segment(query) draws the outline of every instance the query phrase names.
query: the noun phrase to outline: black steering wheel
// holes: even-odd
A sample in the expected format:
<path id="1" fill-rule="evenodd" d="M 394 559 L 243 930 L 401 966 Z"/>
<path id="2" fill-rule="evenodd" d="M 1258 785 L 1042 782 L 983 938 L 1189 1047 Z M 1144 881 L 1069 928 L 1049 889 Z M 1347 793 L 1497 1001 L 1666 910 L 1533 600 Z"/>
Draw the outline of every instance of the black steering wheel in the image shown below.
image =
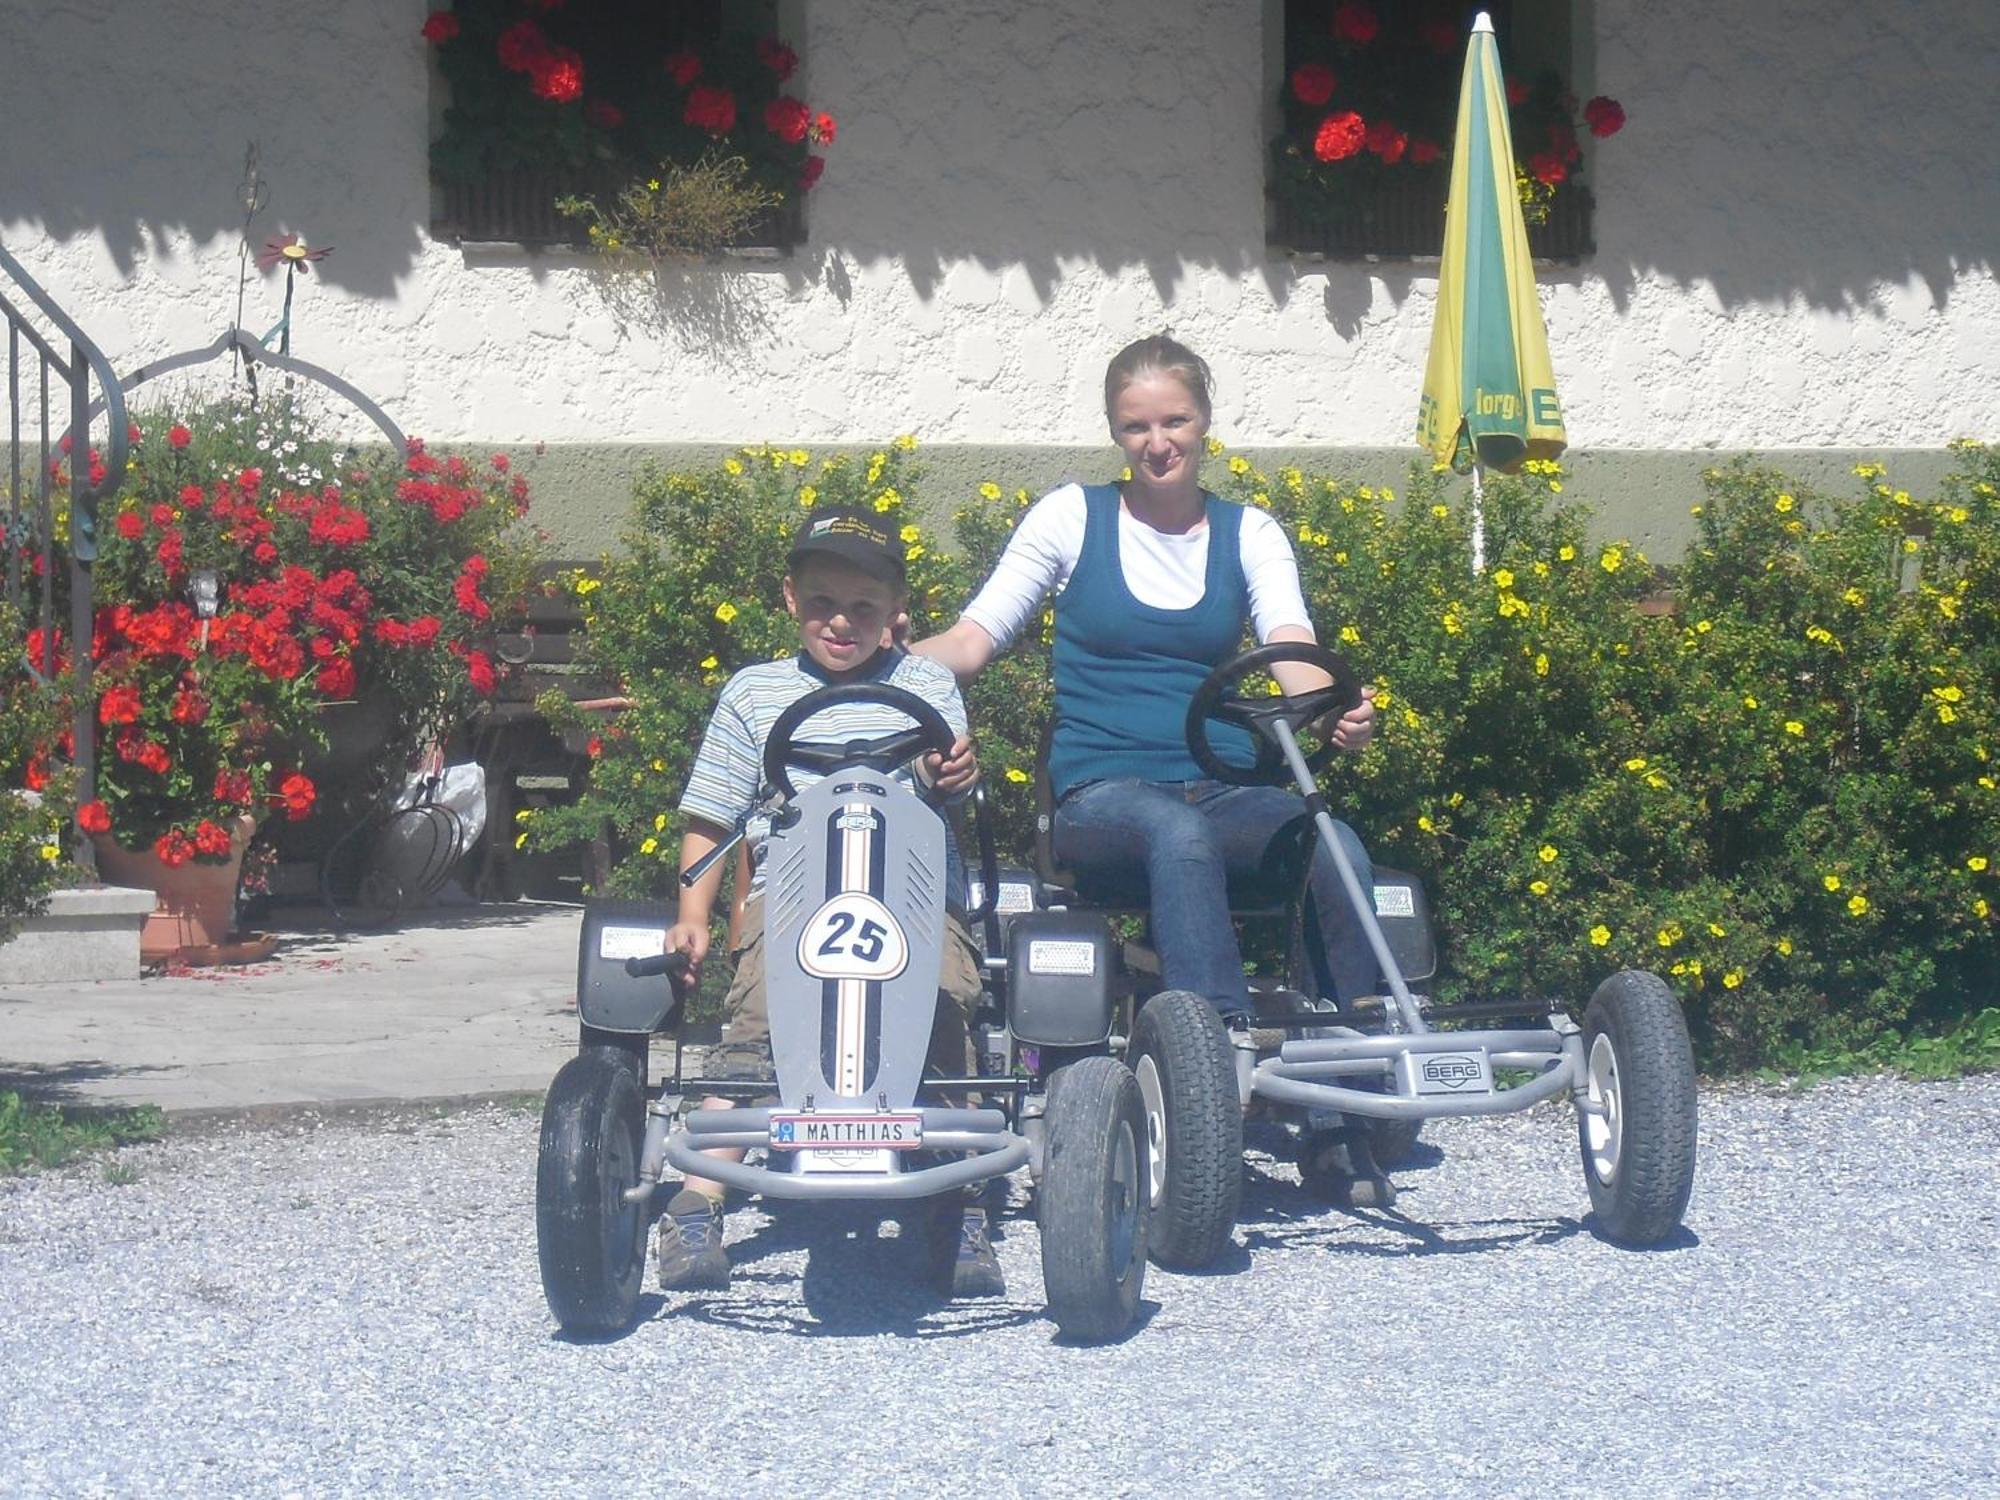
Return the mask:
<path id="1" fill-rule="evenodd" d="M 846 766 L 862 765 L 887 775 L 926 750 L 948 756 L 957 736 L 934 706 L 906 690 L 882 683 L 858 682 L 822 687 L 796 700 L 781 713 L 766 741 L 763 762 L 764 779 L 791 799 L 797 793 L 788 771 L 794 767 L 824 775 Z M 914 721 L 914 727 L 870 738 L 856 738 L 841 743 L 797 741 L 792 738 L 807 719 L 827 709 L 850 703 L 869 703 L 896 710 Z"/>
<path id="2" fill-rule="evenodd" d="M 1218 665 L 1198 687 L 1189 706 L 1184 728 L 1188 746 L 1198 766 L 1211 779 L 1235 785 L 1279 784 L 1291 779 L 1273 728 L 1283 722 L 1293 733 L 1330 713 L 1345 714 L 1363 701 L 1359 680 L 1344 657 L 1319 645 L 1305 642 L 1279 642 L 1259 647 Z M 1331 686 L 1301 695 L 1253 698 L 1224 694 L 1244 676 L 1282 662 L 1296 662 L 1321 668 L 1333 678 Z M 1212 720 L 1251 731 L 1257 756 L 1250 766 L 1233 765 L 1218 758 L 1210 744 L 1207 725 Z M 1317 772 L 1338 752 L 1329 740 L 1305 758 L 1308 768 Z"/>

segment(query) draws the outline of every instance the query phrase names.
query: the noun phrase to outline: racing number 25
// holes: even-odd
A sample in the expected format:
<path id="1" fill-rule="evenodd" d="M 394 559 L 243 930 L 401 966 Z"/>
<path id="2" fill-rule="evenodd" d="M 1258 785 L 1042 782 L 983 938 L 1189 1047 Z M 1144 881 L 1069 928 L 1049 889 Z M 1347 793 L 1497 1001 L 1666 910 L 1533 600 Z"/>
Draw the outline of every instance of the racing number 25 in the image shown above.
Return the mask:
<path id="1" fill-rule="evenodd" d="M 880 959 L 887 930 L 872 918 L 861 919 L 857 928 L 856 914 L 846 910 L 834 910 L 828 914 L 829 932 L 816 950 L 817 956 L 836 959 L 847 956 L 869 965 Z"/>

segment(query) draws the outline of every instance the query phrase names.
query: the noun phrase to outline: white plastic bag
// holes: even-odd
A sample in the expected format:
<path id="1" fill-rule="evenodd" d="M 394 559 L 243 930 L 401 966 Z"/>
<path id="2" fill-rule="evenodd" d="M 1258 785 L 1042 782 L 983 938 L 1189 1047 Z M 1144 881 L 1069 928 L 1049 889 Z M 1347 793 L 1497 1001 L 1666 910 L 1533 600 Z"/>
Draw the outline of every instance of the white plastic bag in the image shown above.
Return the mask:
<path id="1" fill-rule="evenodd" d="M 486 824 L 486 787 L 483 766 L 468 761 L 433 772 L 412 772 L 395 798 L 389 819 L 377 837 L 371 860 L 371 873 L 386 885 L 394 884 L 404 908 L 427 904 L 445 884 L 461 857 L 476 844 Z"/>

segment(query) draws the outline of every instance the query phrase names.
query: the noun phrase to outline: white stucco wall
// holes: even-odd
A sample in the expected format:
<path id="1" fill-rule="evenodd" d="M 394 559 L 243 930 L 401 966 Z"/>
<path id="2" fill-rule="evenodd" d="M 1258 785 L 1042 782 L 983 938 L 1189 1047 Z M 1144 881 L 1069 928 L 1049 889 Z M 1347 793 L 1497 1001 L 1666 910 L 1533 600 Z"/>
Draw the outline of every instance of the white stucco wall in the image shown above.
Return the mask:
<path id="1" fill-rule="evenodd" d="M 1 6 L 1 238 L 124 368 L 215 336 L 235 304 L 237 179 L 246 140 L 257 139 L 273 192 L 256 236 L 293 228 L 336 251 L 301 295 L 295 349 L 366 387 L 415 434 L 513 442 L 866 441 L 910 429 L 935 442 L 1072 445 L 1100 439 L 1096 391 L 1104 358 L 1126 339 L 1167 325 L 1208 355 L 1220 376 L 1220 430 L 1238 444 L 1393 446 L 1409 441 L 1431 320 L 1435 276 L 1425 265 L 1293 264 L 1265 252 L 1262 202 L 1268 6 L 1253 0 L 1107 0 L 1027 6 L 1011 0 L 793 0 L 808 97 L 842 121 L 803 249 L 779 268 L 702 269 L 671 277 L 657 296 L 617 297 L 588 265 L 434 243 L 425 155 L 430 93 L 419 0 L 280 6 L 248 0 L 44 0 Z M 2000 8 L 1985 0 L 1845 5 L 1789 0 L 1603 0 L 1585 6 L 1578 89 L 1618 96 L 1631 121 L 1594 164 L 1599 252 L 1584 265 L 1543 271 L 1550 339 L 1575 447 L 1925 447 L 1994 428 L 2000 405 L 2000 197 L 1991 186 Z M 244 323 L 259 331 L 276 320 L 277 281 L 258 279 Z M 65 128 L 61 102 L 76 96 L 89 114 Z"/>

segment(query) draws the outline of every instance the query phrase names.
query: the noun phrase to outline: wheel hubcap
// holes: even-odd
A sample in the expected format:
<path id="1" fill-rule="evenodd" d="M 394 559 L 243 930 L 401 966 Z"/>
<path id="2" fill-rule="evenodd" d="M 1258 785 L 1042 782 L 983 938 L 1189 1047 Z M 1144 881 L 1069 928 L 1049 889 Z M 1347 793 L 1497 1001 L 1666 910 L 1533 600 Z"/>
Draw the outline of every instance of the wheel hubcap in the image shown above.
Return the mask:
<path id="1" fill-rule="evenodd" d="M 1140 1088 L 1145 1114 L 1148 1145 L 1147 1168 L 1150 1207 L 1159 1208 L 1164 1195 L 1168 1143 L 1166 1129 L 1164 1087 L 1155 1058 L 1149 1053 L 1139 1057 L 1135 1073 Z"/>
<path id="2" fill-rule="evenodd" d="M 1600 1033 L 1593 1041 L 1588 1058 L 1587 1099 L 1596 1108 L 1584 1115 L 1583 1128 L 1585 1151 L 1589 1166 L 1600 1183 L 1609 1186 L 1616 1180 L 1622 1146 L 1622 1105 L 1616 1052 L 1609 1035 Z"/>

